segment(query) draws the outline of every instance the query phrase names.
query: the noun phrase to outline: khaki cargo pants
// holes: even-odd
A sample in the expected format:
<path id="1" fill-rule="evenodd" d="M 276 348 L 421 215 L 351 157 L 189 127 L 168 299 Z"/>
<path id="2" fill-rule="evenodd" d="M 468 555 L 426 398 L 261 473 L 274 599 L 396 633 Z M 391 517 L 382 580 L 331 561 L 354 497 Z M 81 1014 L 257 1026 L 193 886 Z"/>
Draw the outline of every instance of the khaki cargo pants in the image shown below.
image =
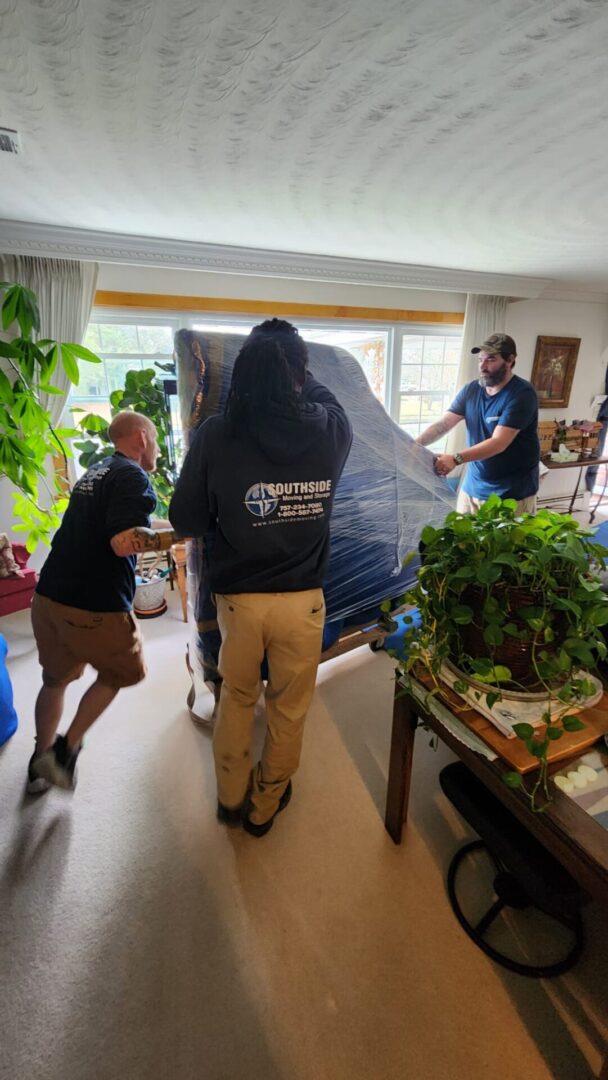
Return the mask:
<path id="1" fill-rule="evenodd" d="M 252 593 L 215 596 L 222 639 L 218 668 L 223 680 L 213 743 L 219 802 L 230 809 L 240 806 L 245 798 L 252 768 L 251 745 L 254 707 L 261 689 L 260 667 L 266 654 L 269 674 L 265 696 L 267 728 L 261 758 L 252 775 L 250 819 L 260 825 L 276 813 L 279 801 L 299 763 L 305 718 L 312 698 L 320 656 L 325 610 L 322 589 L 287 593 Z"/>

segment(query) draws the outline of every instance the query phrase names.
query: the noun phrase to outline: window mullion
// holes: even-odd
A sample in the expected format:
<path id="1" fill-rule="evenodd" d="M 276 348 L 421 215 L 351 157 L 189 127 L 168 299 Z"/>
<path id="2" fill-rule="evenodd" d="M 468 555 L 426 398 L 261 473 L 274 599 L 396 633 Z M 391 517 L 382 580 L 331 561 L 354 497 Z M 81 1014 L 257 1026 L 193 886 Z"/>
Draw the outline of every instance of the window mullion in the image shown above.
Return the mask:
<path id="1" fill-rule="evenodd" d="M 400 396 L 402 357 L 403 328 L 395 325 L 391 330 L 387 347 L 386 403 L 386 410 L 395 423 L 399 423 L 400 409 Z"/>

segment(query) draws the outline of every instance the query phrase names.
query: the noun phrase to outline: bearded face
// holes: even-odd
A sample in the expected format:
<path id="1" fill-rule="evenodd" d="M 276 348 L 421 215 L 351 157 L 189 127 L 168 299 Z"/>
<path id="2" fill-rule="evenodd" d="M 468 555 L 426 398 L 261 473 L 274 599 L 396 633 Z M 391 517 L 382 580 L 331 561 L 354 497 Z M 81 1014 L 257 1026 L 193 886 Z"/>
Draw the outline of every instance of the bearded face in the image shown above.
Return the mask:
<path id="1" fill-rule="evenodd" d="M 491 387 L 499 385 L 507 380 L 511 365 L 499 354 L 492 354 L 482 351 L 479 356 L 479 384 L 484 387 Z"/>

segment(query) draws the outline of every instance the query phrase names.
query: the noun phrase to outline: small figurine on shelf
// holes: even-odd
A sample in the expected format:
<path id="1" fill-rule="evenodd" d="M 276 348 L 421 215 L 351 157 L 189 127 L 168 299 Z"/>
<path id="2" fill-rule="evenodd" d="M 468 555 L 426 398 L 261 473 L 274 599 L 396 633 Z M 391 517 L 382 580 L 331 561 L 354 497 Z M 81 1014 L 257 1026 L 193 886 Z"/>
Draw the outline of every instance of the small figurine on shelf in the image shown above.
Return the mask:
<path id="1" fill-rule="evenodd" d="M 15 558 L 10 540 L 6 533 L 0 533 L 0 578 L 5 578 L 16 577 L 23 578 L 24 574 Z"/>
<path id="2" fill-rule="evenodd" d="M 567 424 L 567 420 L 559 420 L 555 419 L 555 430 L 551 448 L 553 452 L 558 452 L 562 444 L 566 442 Z"/>
<path id="3" fill-rule="evenodd" d="M 578 422 L 577 426 L 581 434 L 581 449 L 582 457 L 591 459 L 598 456 L 599 449 L 600 433 L 602 426 L 601 422 L 585 420 Z"/>

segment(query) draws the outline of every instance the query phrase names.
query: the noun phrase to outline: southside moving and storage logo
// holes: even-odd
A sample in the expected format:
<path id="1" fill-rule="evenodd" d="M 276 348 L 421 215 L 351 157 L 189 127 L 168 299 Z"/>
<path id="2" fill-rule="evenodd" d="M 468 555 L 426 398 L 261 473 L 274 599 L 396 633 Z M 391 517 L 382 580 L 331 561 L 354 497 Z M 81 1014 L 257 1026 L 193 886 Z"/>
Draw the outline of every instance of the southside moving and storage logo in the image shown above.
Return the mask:
<path id="1" fill-rule="evenodd" d="M 317 481 L 296 481 L 281 483 L 258 482 L 250 487 L 245 494 L 244 503 L 248 511 L 256 518 L 265 519 L 276 513 L 275 522 L 298 519 L 309 519 L 321 516 L 324 511 L 323 501 L 328 499 L 331 493 L 332 480 L 328 479 Z"/>
<path id="2" fill-rule="evenodd" d="M 260 482 L 250 487 L 245 496 L 245 505 L 251 514 L 257 517 L 263 518 L 267 517 L 275 511 L 278 504 L 278 500 L 271 485 Z"/>

